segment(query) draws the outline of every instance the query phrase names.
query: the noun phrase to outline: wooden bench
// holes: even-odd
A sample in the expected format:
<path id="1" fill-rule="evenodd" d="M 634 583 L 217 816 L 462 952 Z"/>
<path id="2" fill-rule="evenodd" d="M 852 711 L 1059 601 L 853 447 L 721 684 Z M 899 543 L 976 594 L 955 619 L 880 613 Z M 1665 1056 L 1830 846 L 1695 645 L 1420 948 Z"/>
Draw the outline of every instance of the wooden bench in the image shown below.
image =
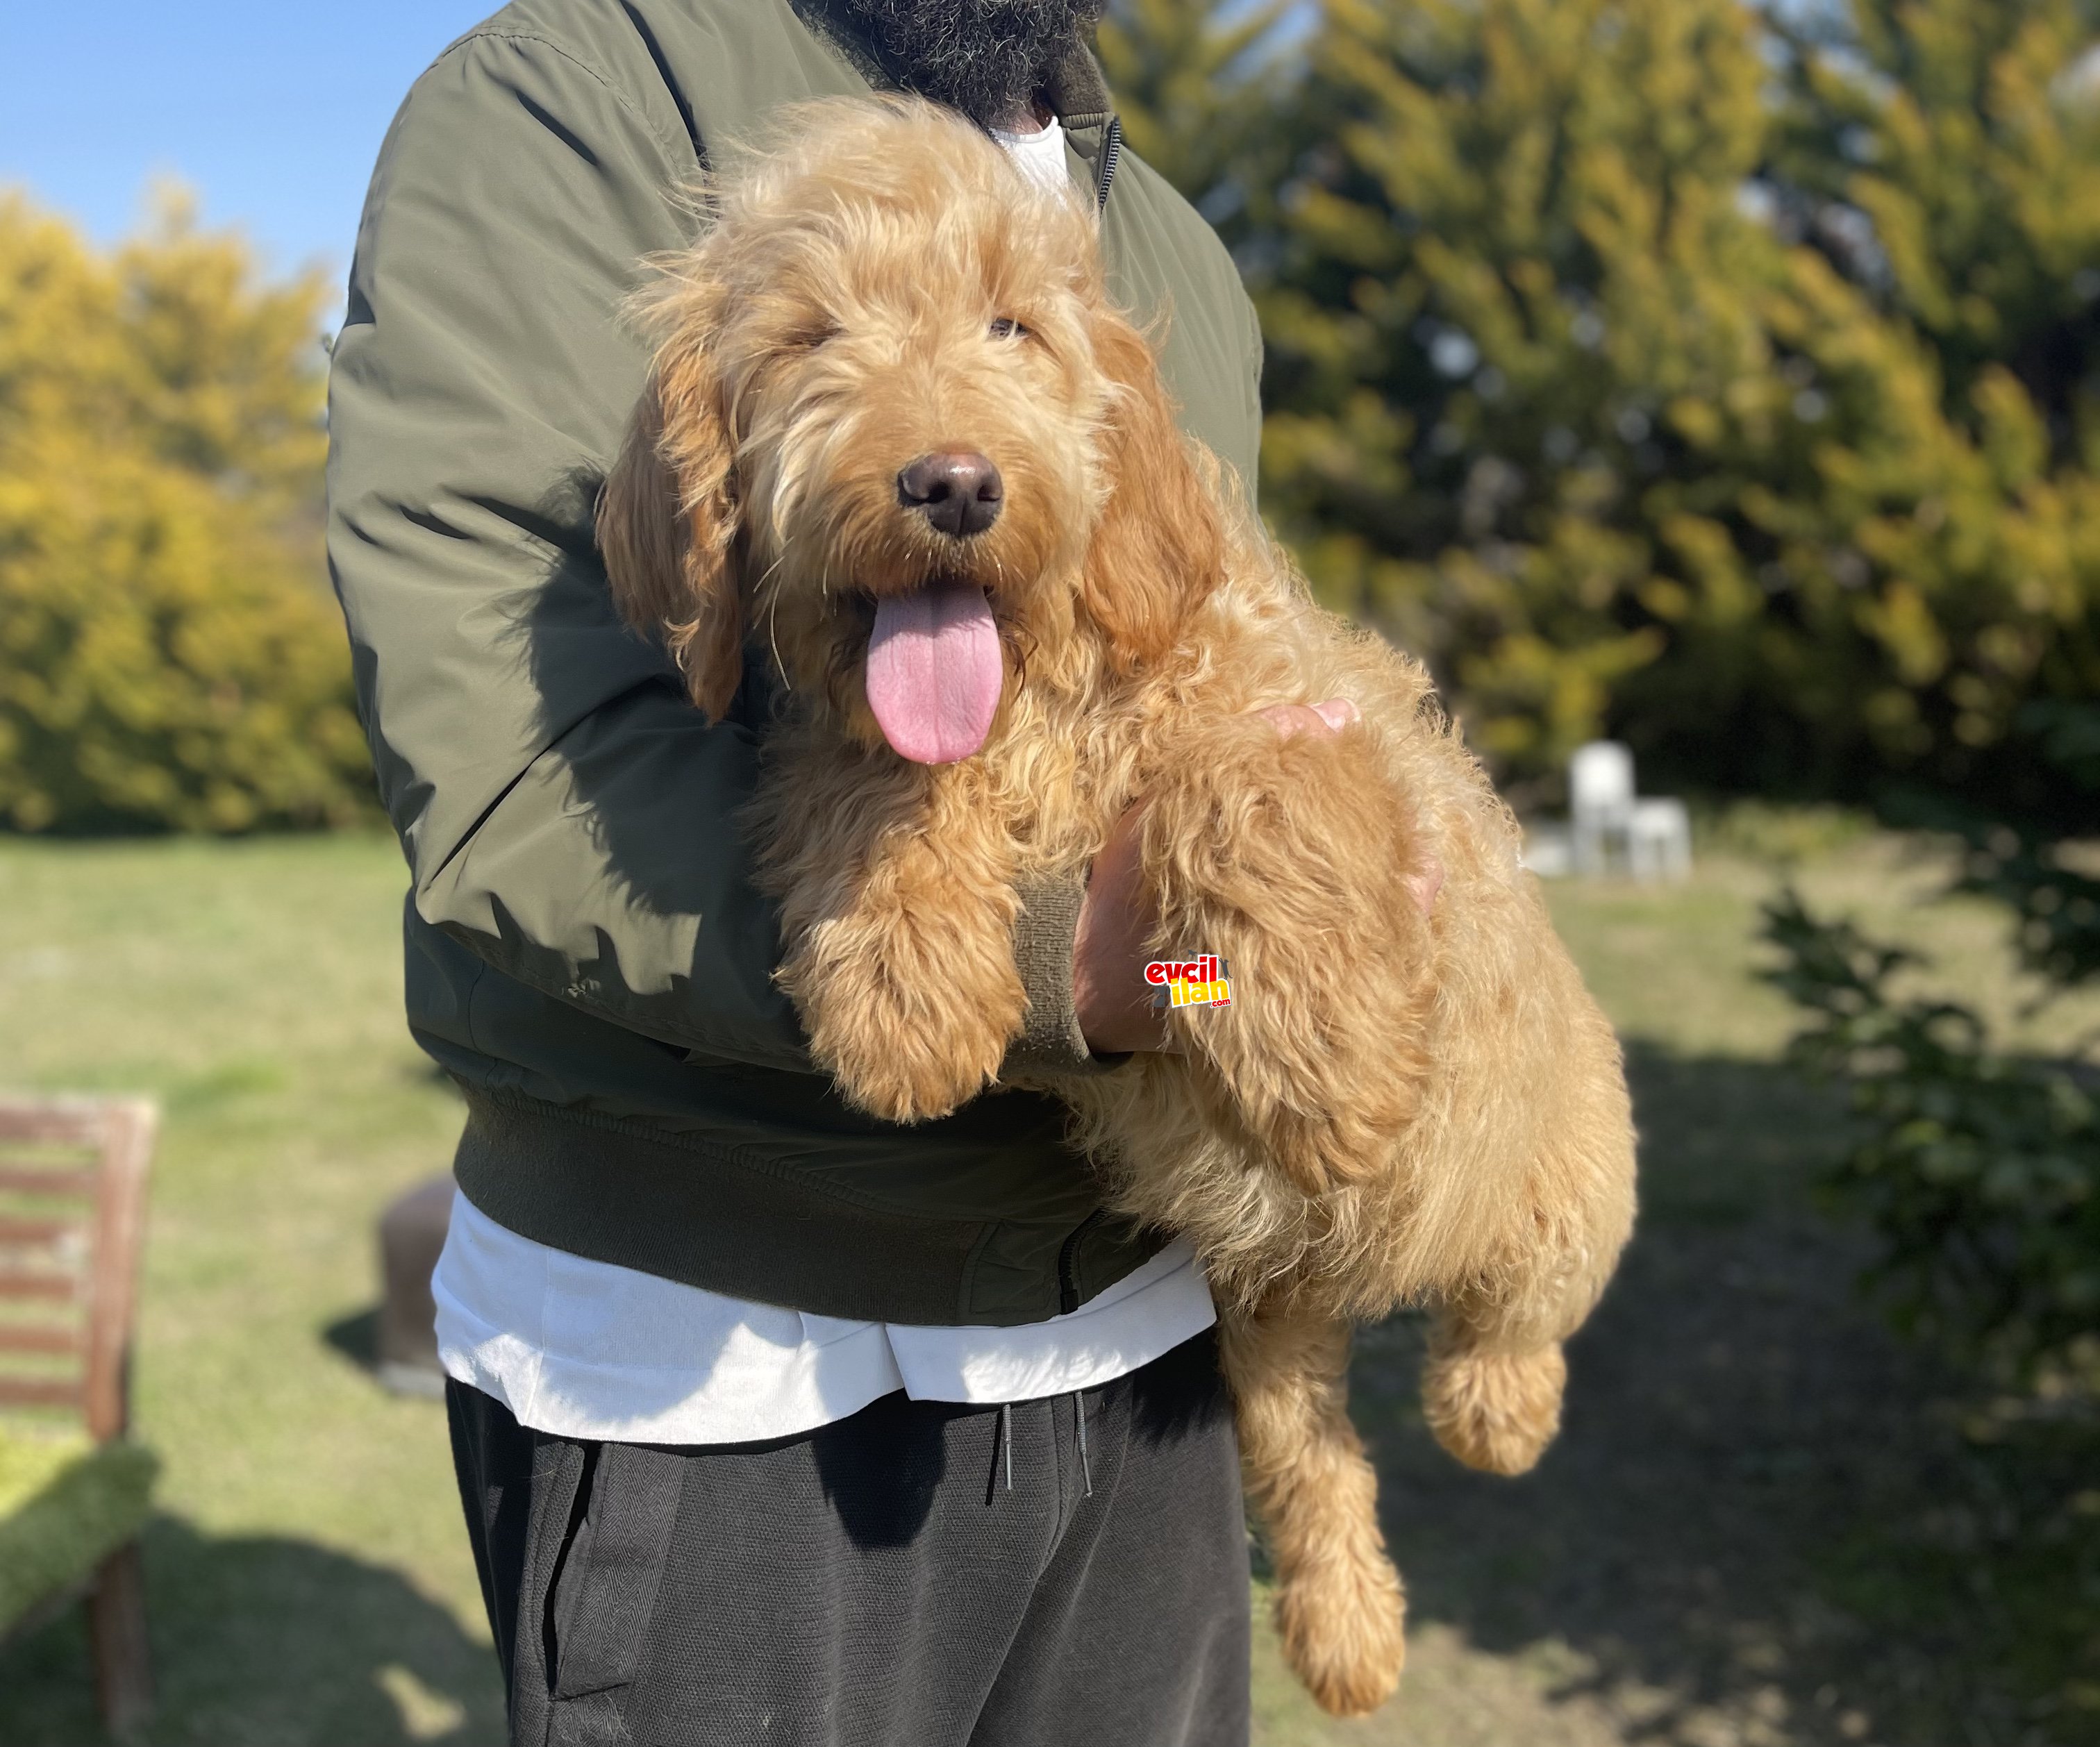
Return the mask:
<path id="1" fill-rule="evenodd" d="M 158 1122 L 154 1107 L 138 1100 L 0 1100 L 0 1639 L 33 1630 L 76 1602 L 85 1600 L 99 1710 L 112 1732 L 134 1729 L 151 1711 L 152 1693 L 137 1537 L 148 1516 L 157 1465 L 151 1454 L 128 1440 L 130 1362 L 146 1185 Z"/>

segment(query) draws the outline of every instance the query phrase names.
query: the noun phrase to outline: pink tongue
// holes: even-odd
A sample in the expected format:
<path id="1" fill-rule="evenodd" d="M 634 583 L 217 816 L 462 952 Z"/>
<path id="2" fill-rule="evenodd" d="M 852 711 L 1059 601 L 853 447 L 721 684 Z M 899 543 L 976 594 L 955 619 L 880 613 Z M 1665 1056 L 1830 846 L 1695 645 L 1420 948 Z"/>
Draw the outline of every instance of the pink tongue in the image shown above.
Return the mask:
<path id="1" fill-rule="evenodd" d="M 891 748 L 909 760 L 933 765 L 957 761 L 976 753 L 990 730 L 1004 685 L 1002 660 L 995 623 L 982 589 L 973 586 L 931 585 L 905 596 L 880 600 L 868 654 L 866 687 L 870 706 Z"/>

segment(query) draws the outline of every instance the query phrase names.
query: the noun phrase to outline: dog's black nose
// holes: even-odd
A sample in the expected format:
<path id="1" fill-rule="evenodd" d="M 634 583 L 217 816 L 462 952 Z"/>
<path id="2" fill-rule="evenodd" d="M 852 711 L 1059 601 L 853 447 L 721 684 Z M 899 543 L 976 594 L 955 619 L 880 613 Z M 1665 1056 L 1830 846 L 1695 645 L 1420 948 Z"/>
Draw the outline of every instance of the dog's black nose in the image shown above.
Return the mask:
<path id="1" fill-rule="evenodd" d="M 982 532 L 996 521 L 1003 505 L 1003 483 L 998 469 L 988 457 L 976 452 L 943 451 L 922 456 L 902 470 L 897 478 L 900 504 L 924 514 L 933 527 L 951 536 L 965 537 Z"/>

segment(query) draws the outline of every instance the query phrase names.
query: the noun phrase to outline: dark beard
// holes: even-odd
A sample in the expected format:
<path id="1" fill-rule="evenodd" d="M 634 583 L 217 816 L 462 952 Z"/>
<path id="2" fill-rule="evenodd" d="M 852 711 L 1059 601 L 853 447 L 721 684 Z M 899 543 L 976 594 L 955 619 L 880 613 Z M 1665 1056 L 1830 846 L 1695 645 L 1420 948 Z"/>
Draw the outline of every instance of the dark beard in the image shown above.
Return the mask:
<path id="1" fill-rule="evenodd" d="M 850 22 L 862 46 L 890 80 L 907 90 L 956 109 L 983 126 L 1005 125 L 1026 109 L 1074 45 L 1088 38 L 1103 10 L 1104 0 L 834 0 L 835 10 Z"/>

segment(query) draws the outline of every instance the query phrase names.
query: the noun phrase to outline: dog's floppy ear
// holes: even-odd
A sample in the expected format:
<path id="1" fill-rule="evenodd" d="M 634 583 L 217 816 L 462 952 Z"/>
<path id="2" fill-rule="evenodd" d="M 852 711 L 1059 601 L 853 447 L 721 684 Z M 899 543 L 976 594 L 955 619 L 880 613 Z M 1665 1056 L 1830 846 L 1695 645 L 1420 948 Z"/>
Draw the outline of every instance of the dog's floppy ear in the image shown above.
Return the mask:
<path id="1" fill-rule="evenodd" d="M 638 629 L 661 632 L 695 703 L 713 721 L 726 715 L 742 677 L 743 617 L 732 555 L 737 530 L 732 450 L 717 382 L 700 347 L 682 345 L 658 357 L 599 501 L 596 532 L 621 615 Z"/>
<path id="2" fill-rule="evenodd" d="M 1096 361 L 1115 387 L 1102 444 L 1110 492 L 1083 569 L 1080 591 L 1083 606 L 1107 635 L 1112 658 L 1125 672 L 1158 661 L 1173 647 L 1189 617 L 1218 585 L 1224 562 L 1224 537 L 1212 487 L 1199 474 L 1189 444 L 1178 427 L 1153 354 L 1141 335 L 1121 317 L 1108 314 L 1094 324 Z"/>

